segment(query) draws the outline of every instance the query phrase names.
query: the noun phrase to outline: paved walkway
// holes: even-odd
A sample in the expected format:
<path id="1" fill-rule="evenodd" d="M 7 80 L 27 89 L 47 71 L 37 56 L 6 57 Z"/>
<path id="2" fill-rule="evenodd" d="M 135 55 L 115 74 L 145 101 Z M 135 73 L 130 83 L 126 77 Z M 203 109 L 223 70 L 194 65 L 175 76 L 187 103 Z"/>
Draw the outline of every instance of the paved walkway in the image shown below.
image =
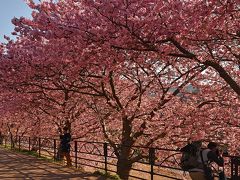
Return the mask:
<path id="1" fill-rule="evenodd" d="M 89 180 L 103 180 L 103 178 L 94 176 L 90 174 L 86 173 L 82 173 L 73 169 L 60 166 L 60 165 L 44 161 L 31 156 L 20 154 L 17 153 L 9 150 L 5 150 L 0 148 L 0 180 L 6 179 L 9 180 L 15 180 L 13 179 L 20 180 L 30 180 L 28 179 L 35 180 L 80 180 L 84 179 Z"/>

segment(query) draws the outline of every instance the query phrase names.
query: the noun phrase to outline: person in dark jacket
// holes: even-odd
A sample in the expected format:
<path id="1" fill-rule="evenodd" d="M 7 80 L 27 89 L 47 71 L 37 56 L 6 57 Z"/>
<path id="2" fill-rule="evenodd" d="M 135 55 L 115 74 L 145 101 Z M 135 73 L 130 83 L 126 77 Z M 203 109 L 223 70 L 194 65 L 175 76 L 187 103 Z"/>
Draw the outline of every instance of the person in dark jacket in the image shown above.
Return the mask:
<path id="1" fill-rule="evenodd" d="M 68 133 L 68 129 L 69 128 L 65 127 L 63 128 L 63 132 L 64 130 L 63 135 L 60 135 L 60 141 L 61 139 L 60 145 L 61 153 L 63 158 L 66 157 L 67 165 L 68 167 L 72 166 L 72 164 L 70 154 L 70 146 L 71 136 L 69 132 Z"/>

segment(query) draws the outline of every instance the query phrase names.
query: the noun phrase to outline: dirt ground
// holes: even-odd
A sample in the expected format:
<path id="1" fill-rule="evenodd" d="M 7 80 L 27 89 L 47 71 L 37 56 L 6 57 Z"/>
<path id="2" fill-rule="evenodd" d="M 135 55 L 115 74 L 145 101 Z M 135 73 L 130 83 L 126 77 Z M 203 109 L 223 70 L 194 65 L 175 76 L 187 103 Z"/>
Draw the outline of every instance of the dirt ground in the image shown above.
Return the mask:
<path id="1" fill-rule="evenodd" d="M 0 179 L 3 180 L 31 180 L 84 180 L 82 179 L 89 180 L 103 180 L 106 178 L 98 177 L 97 177 L 89 173 L 83 172 L 78 171 L 71 168 L 67 168 L 54 163 L 47 162 L 43 160 L 39 159 L 35 157 L 21 154 L 9 150 L 1 149 L 0 147 Z"/>

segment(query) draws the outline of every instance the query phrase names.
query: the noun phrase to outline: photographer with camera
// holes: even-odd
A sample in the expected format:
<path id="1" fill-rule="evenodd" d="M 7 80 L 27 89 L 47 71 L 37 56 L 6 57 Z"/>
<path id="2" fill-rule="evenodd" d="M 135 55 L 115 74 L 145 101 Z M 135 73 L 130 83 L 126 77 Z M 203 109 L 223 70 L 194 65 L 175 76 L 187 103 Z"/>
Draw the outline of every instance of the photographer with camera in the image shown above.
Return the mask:
<path id="1" fill-rule="evenodd" d="M 215 163 L 219 166 L 223 166 L 224 161 L 220 154 L 217 143 L 211 142 L 210 142 L 207 147 L 206 149 L 202 149 L 199 153 L 199 156 L 198 161 L 202 164 L 196 168 L 190 169 L 189 172 L 190 176 L 192 180 L 214 180 L 213 172 L 211 168 L 210 164 L 214 162 Z"/>
<path id="2" fill-rule="evenodd" d="M 207 149 L 203 150 L 201 154 L 201 159 L 203 163 L 203 167 L 206 179 L 207 180 L 212 180 L 214 179 L 213 172 L 210 165 L 213 162 L 217 164 L 217 165 L 222 167 L 224 163 L 224 161 L 222 157 L 218 148 L 218 147 L 217 143 L 211 142 L 207 145 Z"/>

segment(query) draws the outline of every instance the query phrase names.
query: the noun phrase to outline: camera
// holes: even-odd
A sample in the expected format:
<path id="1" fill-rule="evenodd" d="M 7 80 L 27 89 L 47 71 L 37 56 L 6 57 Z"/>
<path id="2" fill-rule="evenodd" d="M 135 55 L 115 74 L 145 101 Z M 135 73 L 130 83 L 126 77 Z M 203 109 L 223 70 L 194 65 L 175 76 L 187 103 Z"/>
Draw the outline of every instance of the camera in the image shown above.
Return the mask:
<path id="1" fill-rule="evenodd" d="M 223 156 L 227 156 L 228 154 L 228 153 L 227 149 L 224 149 L 223 152 Z"/>

